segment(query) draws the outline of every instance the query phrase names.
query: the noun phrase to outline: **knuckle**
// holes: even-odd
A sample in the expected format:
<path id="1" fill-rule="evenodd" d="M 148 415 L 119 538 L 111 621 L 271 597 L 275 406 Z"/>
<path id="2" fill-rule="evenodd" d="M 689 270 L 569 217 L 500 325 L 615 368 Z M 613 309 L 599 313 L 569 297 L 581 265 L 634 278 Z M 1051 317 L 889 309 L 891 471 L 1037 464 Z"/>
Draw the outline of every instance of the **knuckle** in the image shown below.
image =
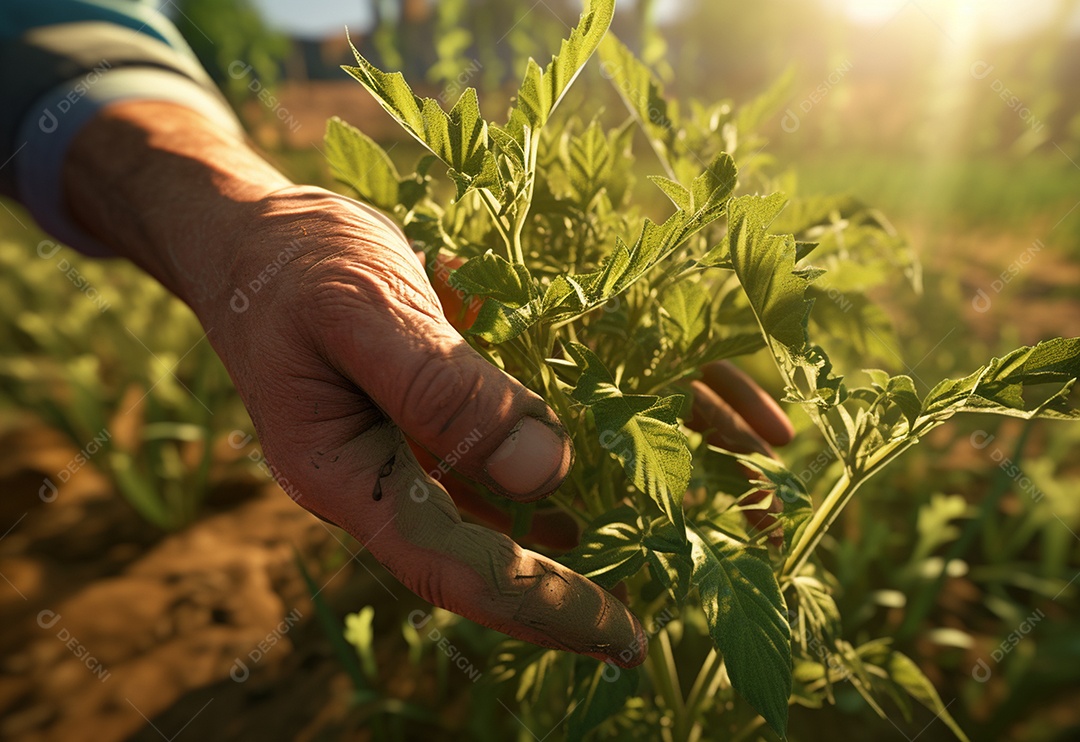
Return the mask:
<path id="1" fill-rule="evenodd" d="M 409 421 L 412 428 L 433 436 L 441 435 L 449 425 L 476 404 L 479 384 L 475 374 L 471 370 L 472 364 L 465 363 L 458 353 L 453 353 L 445 359 L 425 359 L 416 371 L 406 391 L 403 408 L 413 419 Z"/>

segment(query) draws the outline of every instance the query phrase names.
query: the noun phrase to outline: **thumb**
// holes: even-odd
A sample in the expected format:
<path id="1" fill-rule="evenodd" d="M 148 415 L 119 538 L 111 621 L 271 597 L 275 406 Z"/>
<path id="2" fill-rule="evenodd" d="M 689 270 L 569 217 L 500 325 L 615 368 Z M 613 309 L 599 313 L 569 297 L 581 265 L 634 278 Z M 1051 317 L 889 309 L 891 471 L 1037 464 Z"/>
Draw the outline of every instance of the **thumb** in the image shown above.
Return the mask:
<path id="1" fill-rule="evenodd" d="M 460 473 L 517 502 L 535 500 L 553 492 L 565 478 L 573 463 L 573 448 L 568 433 L 542 398 L 479 355 L 444 318 L 430 285 L 413 258 L 398 265 L 394 287 L 396 295 L 356 313 L 358 321 L 349 323 L 349 334 L 337 354 L 344 371 L 407 434 Z M 373 339 L 378 337 L 379 347 L 373 348 Z"/>

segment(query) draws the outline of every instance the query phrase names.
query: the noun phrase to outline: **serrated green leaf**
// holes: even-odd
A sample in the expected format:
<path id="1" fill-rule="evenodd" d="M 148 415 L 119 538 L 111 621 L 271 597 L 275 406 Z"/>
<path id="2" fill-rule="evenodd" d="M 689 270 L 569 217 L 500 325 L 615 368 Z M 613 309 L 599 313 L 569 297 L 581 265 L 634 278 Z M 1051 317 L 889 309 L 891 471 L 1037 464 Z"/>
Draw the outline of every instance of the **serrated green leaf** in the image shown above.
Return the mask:
<path id="1" fill-rule="evenodd" d="M 639 680 L 639 672 L 636 668 L 628 670 L 587 657 L 577 657 L 574 662 L 572 699 L 576 701 L 567 718 L 567 741 L 579 742 L 593 729 L 623 708 L 628 700 L 636 694 Z"/>
<path id="2" fill-rule="evenodd" d="M 647 532 L 642 541 L 644 547 L 653 551 L 676 554 L 683 553 L 689 556 L 689 544 L 683 536 L 679 534 L 671 522 L 657 517 L 650 522 Z"/>
<path id="3" fill-rule="evenodd" d="M 631 257 L 629 249 L 621 238 L 617 237 L 615 246 L 612 252 L 606 259 L 594 282 L 592 280 L 590 295 L 595 296 L 611 296 L 617 291 L 617 287 L 629 269 Z"/>
<path id="4" fill-rule="evenodd" d="M 385 211 L 392 212 L 399 202 L 399 176 L 397 170 L 384 149 L 362 132 L 337 117 L 333 117 L 328 120 L 324 138 L 327 158 L 335 178 L 352 188 L 361 199 Z"/>
<path id="5" fill-rule="evenodd" d="M 510 307 L 496 300 L 490 299 L 483 303 L 474 322 L 467 332 L 468 335 L 478 336 L 490 343 L 496 344 L 506 342 L 519 335 L 534 324 L 539 315 L 539 300 L 533 300 L 519 307 Z"/>
<path id="6" fill-rule="evenodd" d="M 710 222 L 717 217 L 736 187 L 738 171 L 733 158 L 725 152 L 720 152 L 705 170 L 694 179 L 691 186 L 692 208 L 696 218 Z"/>
<path id="7" fill-rule="evenodd" d="M 578 23 L 567 38 L 562 41 L 559 51 L 542 71 L 534 60 L 529 60 L 524 78 L 517 94 L 506 128 L 524 148 L 526 130 L 537 131 L 542 128 L 585 63 L 597 48 L 609 28 L 614 12 L 614 0 L 586 0 L 585 7 Z"/>
<path id="8" fill-rule="evenodd" d="M 815 242 L 796 241 L 796 262 L 801 261 L 815 250 L 819 245 L 819 243 Z M 775 221 L 773 226 L 776 227 Z"/>
<path id="9" fill-rule="evenodd" d="M 862 371 L 871 379 L 871 383 L 881 392 L 885 391 L 891 377 L 889 373 L 881 369 L 871 368 L 867 368 Z"/>
<path id="10" fill-rule="evenodd" d="M 503 127 L 493 124 L 489 124 L 489 136 L 492 140 L 498 146 L 501 153 L 509 158 L 517 165 L 524 168 L 525 164 L 525 154 L 521 143 L 517 141 L 512 134 Z"/>
<path id="11" fill-rule="evenodd" d="M 683 280 L 668 287 L 661 295 L 660 302 L 668 326 L 671 331 L 669 336 L 674 338 L 680 350 L 686 351 L 699 336 L 707 330 L 710 299 L 698 281 Z"/>
<path id="12" fill-rule="evenodd" d="M 647 534 L 642 542 L 646 561 L 653 576 L 673 597 L 679 603 L 683 602 L 692 584 L 693 563 L 691 556 L 691 548 L 684 532 L 680 532 L 668 519 L 657 518 L 651 521 Z"/>
<path id="13" fill-rule="evenodd" d="M 734 269 L 747 295 L 764 332 L 782 344 L 793 356 L 800 357 L 806 352 L 808 341 L 807 324 L 812 303 L 804 297 L 809 283 L 806 277 L 795 274 L 795 244 L 791 235 L 775 235 L 768 232 L 771 222 L 783 208 L 786 199 L 781 193 L 766 197 L 746 196 L 733 199 L 728 203 L 729 247 Z"/>
<path id="14" fill-rule="evenodd" d="M 943 721 L 961 742 L 968 742 L 968 738 L 947 709 L 933 685 L 913 660 L 898 652 L 892 652 L 885 668 L 891 680 L 901 687 L 913 698 L 928 708 Z"/>
<path id="15" fill-rule="evenodd" d="M 639 515 L 633 508 L 623 505 L 595 519 L 584 532 L 577 547 L 559 557 L 557 561 L 608 589 L 640 570 L 646 559 L 642 548 L 643 524 Z"/>
<path id="16" fill-rule="evenodd" d="M 564 139 L 564 159 L 571 186 L 582 208 L 587 208 L 599 191 L 603 188 L 611 173 L 613 162 L 613 154 L 603 130 L 598 121 L 594 120 L 581 136 L 569 136 Z"/>
<path id="17" fill-rule="evenodd" d="M 540 308 L 540 312 L 545 315 L 551 313 L 554 309 L 567 303 L 579 307 L 585 305 L 586 299 L 583 288 L 572 276 L 561 275 L 554 278 L 545 291 Z"/>
<path id="18" fill-rule="evenodd" d="M 577 343 L 568 343 L 565 348 L 583 370 L 571 397 L 592 410 L 602 447 L 619 460 L 631 482 L 657 504 L 675 527 L 677 533 L 682 532 L 685 523 L 682 502 L 691 473 L 691 456 L 686 439 L 678 426 L 678 412 L 682 401 L 679 395 L 663 398 L 647 395 L 624 395 L 598 357 L 585 346 Z"/>
<path id="19" fill-rule="evenodd" d="M 1080 374 L 1080 338 L 1057 338 L 1031 346 L 1025 346 L 993 360 L 981 369 L 960 379 L 942 381 L 931 390 L 923 402 L 922 418 L 942 419 L 958 412 L 987 412 L 1029 419 L 1035 417 L 1058 419 L 1080 419 L 1080 411 L 1069 406 L 1068 395 Z M 1051 383 L 1058 387 L 1057 391 L 1041 404 L 1031 406 L 1023 399 L 1027 387 Z"/>
<path id="20" fill-rule="evenodd" d="M 692 197 L 689 190 L 677 182 L 661 176 L 652 175 L 647 178 L 660 188 L 678 209 L 687 211 L 692 209 Z"/>
<path id="21" fill-rule="evenodd" d="M 941 719 L 961 742 L 968 742 L 968 738 L 952 716 L 931 682 L 913 660 L 890 647 L 890 640 L 884 639 L 868 643 L 858 648 L 859 659 L 884 671 L 887 682 L 899 687 Z M 879 711 L 884 718 L 884 713 Z"/>
<path id="22" fill-rule="evenodd" d="M 726 239 L 708 250 L 698 259 L 698 264 L 703 267 L 708 268 L 712 267 L 733 270 L 733 265 L 730 258 L 730 251 Z"/>
<path id="23" fill-rule="evenodd" d="M 712 639 L 722 655 L 733 686 L 782 738 L 786 733 L 788 701 L 792 685 L 791 637 L 784 602 L 765 549 L 745 545 L 708 526 L 690 523 L 688 529 L 694 563 L 693 580 L 699 591 Z"/>
<path id="24" fill-rule="evenodd" d="M 471 259 L 450 274 L 449 282 L 451 286 L 474 296 L 489 297 L 508 307 L 519 308 L 536 297 L 536 293 L 532 279 L 526 266 L 512 263 L 490 251 Z"/>
<path id="25" fill-rule="evenodd" d="M 913 425 L 921 412 L 922 404 L 918 396 L 913 379 L 905 375 L 899 375 L 889 379 L 885 389 L 889 401 L 896 405 L 907 420 L 909 425 Z"/>
<path id="26" fill-rule="evenodd" d="M 487 123 L 481 118 L 475 89 L 467 87 L 448 114 L 435 99 L 417 97 L 400 72 L 388 73 L 381 71 L 364 58 L 353 45 L 357 66 L 343 66 L 344 70 L 366 88 L 381 106 L 412 136 L 446 164 L 458 185 L 458 198 L 462 195 L 470 179 L 481 172 L 488 149 Z"/>
<path id="27" fill-rule="evenodd" d="M 456 170 L 468 173 L 473 171 L 487 143 L 487 126 L 480 114 L 477 92 L 474 88 L 466 88 L 447 116 L 448 122 L 445 142 L 441 142 L 442 154 L 435 152 L 445 162 Z"/>
<path id="28" fill-rule="evenodd" d="M 811 315 L 816 329 L 828 337 L 841 341 L 841 347 L 848 345 L 857 359 L 864 360 L 868 356 L 883 358 L 898 358 L 898 345 L 892 323 L 885 311 L 868 297 L 860 293 L 843 293 L 831 285 L 827 288 L 812 286 L 808 287 L 806 297 L 813 302 L 814 310 Z M 806 273 L 802 276 L 810 279 Z"/>
<path id="29" fill-rule="evenodd" d="M 580 306 L 565 303 L 572 295 L 563 291 L 558 301 L 544 302 L 544 319 L 561 319 L 583 314 L 605 303 L 631 286 L 694 234 L 721 216 L 729 200 L 736 177 L 735 164 L 726 153 L 720 153 L 696 181 L 700 200 L 694 212 L 678 210 L 660 225 L 646 217 L 639 236 L 631 248 L 617 236 L 614 249 L 596 272 L 573 276 L 584 292 L 585 302 Z"/>
<path id="30" fill-rule="evenodd" d="M 636 487 L 657 503 L 678 530 L 684 523 L 682 501 L 691 473 L 691 459 L 685 437 L 676 425 L 666 419 L 673 404 L 681 406 L 681 397 L 675 395 L 660 400 L 644 408 L 645 399 L 626 396 L 599 400 L 591 406 L 602 436 L 601 445 L 620 460 L 627 475 Z M 607 432 L 607 440 L 602 439 Z"/>
<path id="31" fill-rule="evenodd" d="M 770 492 L 783 503 L 783 509 L 776 517 L 783 523 L 785 544 L 788 549 L 802 537 L 802 532 L 813 513 L 812 502 L 803 480 L 776 459 L 756 452 L 738 453 L 708 445 L 708 449 L 712 454 L 727 456 L 735 459 L 745 466 L 761 474 L 763 478 L 754 479 L 752 483 L 759 489 Z"/>
<path id="32" fill-rule="evenodd" d="M 599 46 L 599 55 L 602 61 L 601 71 L 610 80 L 630 112 L 647 136 L 651 145 L 665 163 L 671 161 L 678 127 L 678 117 L 674 103 L 669 103 L 664 96 L 662 85 L 652 72 L 621 42 L 612 34 L 608 34 Z"/>
<path id="33" fill-rule="evenodd" d="M 578 343 L 567 343 L 566 349 L 581 370 L 578 381 L 570 395 L 576 401 L 590 407 L 600 400 L 623 397 L 611 374 L 597 356 L 588 348 Z M 657 398 L 635 395 L 636 407 L 645 409 L 652 405 Z"/>
<path id="34" fill-rule="evenodd" d="M 737 178 L 737 170 L 731 157 L 726 153 L 720 153 L 694 181 L 692 200 L 693 211 L 676 210 L 661 226 L 647 219 L 637 241 L 630 251 L 630 260 L 626 271 L 615 286 L 620 292 L 637 280 L 650 268 L 664 258 L 689 237 L 719 217 L 728 203 Z"/>

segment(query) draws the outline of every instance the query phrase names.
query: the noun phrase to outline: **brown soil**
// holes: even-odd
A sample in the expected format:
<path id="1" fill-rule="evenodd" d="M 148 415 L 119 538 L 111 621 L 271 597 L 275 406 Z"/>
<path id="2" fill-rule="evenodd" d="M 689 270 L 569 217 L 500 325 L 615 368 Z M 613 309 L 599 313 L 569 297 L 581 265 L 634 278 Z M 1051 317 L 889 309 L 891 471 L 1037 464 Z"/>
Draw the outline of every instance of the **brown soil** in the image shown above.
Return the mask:
<path id="1" fill-rule="evenodd" d="M 0 729 L 0 738 L 28 740 L 123 739 L 193 738 L 313 738 L 340 726 L 348 712 L 349 683 L 329 651 L 293 556 L 296 548 L 331 604 L 357 610 L 383 589 L 348 556 L 340 534 L 295 505 L 275 486 L 237 483 L 214 494 L 205 517 L 180 533 L 161 534 L 142 521 L 89 465 L 75 474 L 52 503 L 43 502 L 38 493 L 46 473 L 60 470 L 76 453 L 60 436 L 37 426 L 14 431 L 0 439 L 0 528 L 9 531 L 0 542 Z"/>

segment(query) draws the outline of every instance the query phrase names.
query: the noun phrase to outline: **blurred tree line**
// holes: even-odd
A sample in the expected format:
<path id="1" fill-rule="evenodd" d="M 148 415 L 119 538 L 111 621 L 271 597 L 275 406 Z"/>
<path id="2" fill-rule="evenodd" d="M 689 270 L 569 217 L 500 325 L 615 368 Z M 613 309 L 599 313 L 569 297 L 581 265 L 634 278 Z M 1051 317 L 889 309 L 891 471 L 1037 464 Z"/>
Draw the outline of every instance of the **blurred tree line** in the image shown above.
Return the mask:
<path id="1" fill-rule="evenodd" d="M 1025 153 L 1053 143 L 1072 153 L 1080 150 L 1080 36 L 1063 31 L 1080 10 L 1080 0 L 1058 0 L 1053 20 L 1025 34 L 1002 38 L 977 35 L 964 49 L 946 37 L 930 16 L 909 4 L 883 28 L 860 27 L 827 1 L 759 0 L 751 7 L 729 0 L 688 0 L 674 4 L 637 0 L 622 5 L 613 25 L 614 32 L 661 73 L 672 93 L 683 98 L 744 100 L 763 90 L 789 66 L 796 70 L 789 111 L 798 117 L 799 137 L 784 140 L 793 119 L 774 121 L 777 144 L 828 150 L 893 141 L 897 151 L 952 147 L 951 151 Z M 464 86 L 512 91 L 529 56 L 546 61 L 581 11 L 579 0 L 546 0 L 540 3 L 473 0 L 351 0 L 365 4 L 375 21 L 369 34 L 353 32 L 352 42 L 379 67 L 402 70 L 408 79 L 427 79 L 434 94 L 450 106 Z M 228 65 L 239 58 L 252 66 L 249 74 L 268 87 L 283 79 L 299 81 L 342 80 L 339 65 L 353 62 L 343 32 L 326 39 L 293 38 L 268 28 L 250 0 L 176 0 L 174 19 L 202 61 L 236 105 L 249 96 L 250 79 L 228 74 Z M 935 13 L 947 14 L 946 6 L 934 7 Z M 984 79 L 975 74 L 990 69 Z"/>

